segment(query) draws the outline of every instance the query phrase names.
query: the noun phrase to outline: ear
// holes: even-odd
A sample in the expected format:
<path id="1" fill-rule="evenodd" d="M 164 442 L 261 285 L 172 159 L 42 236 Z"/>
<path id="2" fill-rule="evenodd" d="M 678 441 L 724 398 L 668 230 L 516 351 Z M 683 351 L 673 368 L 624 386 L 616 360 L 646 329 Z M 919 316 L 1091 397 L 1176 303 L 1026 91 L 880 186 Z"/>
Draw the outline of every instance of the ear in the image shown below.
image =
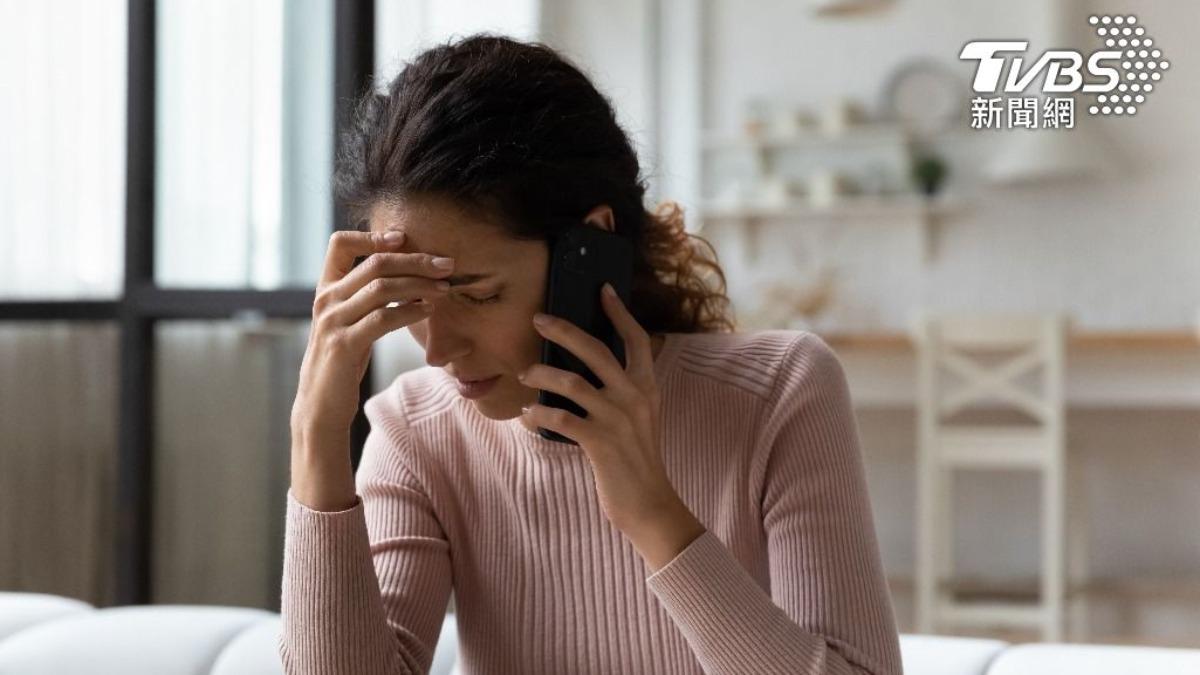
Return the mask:
<path id="1" fill-rule="evenodd" d="M 606 204 L 600 204 L 590 210 L 583 220 L 592 225 L 611 232 L 615 231 L 615 225 L 613 212 L 610 206 Z"/>

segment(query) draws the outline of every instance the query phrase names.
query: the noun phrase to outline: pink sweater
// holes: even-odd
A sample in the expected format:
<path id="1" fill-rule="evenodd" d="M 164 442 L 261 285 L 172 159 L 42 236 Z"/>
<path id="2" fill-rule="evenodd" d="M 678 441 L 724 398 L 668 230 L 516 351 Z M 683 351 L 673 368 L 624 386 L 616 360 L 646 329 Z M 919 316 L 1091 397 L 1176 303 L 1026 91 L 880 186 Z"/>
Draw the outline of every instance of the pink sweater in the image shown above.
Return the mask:
<path id="1" fill-rule="evenodd" d="M 897 630 L 878 550 L 855 420 L 841 363 L 823 340 L 809 332 L 776 330 L 754 333 L 669 334 L 654 365 L 663 403 L 663 460 L 676 491 L 708 530 L 653 575 L 625 537 L 607 522 L 598 503 L 589 461 L 582 448 L 541 438 L 514 420 L 491 421 L 458 395 L 450 378 L 440 368 L 425 367 L 403 374 L 364 404 L 371 428 L 356 477 L 357 504 L 340 512 L 313 512 L 288 493 L 280 649 L 286 673 L 419 674 L 428 671 L 452 589 L 459 633 L 461 673 L 517 674 L 636 673 L 902 673 Z"/>

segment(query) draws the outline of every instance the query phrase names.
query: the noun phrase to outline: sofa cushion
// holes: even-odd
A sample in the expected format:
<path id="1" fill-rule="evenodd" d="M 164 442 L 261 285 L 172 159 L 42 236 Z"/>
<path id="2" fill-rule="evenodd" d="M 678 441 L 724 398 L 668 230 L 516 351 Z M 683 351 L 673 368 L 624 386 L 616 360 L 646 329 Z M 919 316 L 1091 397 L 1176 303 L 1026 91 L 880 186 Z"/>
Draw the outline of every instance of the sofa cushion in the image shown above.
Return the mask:
<path id="1" fill-rule="evenodd" d="M 1009 645 L 1005 641 L 989 639 L 911 634 L 900 634 L 900 642 L 904 675 L 982 675 L 986 673 L 989 665 Z"/>
<path id="2" fill-rule="evenodd" d="M 1193 675 L 1200 672 L 1200 650 L 1156 647 L 1075 644 L 1054 644 L 1039 643 L 1017 645 L 1007 649 L 994 661 L 987 675 Z"/>
<path id="3" fill-rule="evenodd" d="M 281 616 L 273 615 L 249 626 L 235 637 L 220 653 L 209 675 L 282 675 L 283 669 L 279 647 L 282 624 Z"/>
<path id="4" fill-rule="evenodd" d="M 200 675 L 208 673 L 221 651 L 247 627 L 274 615 L 269 611 L 247 608 L 164 605 L 125 606 L 78 613 L 27 628 L 0 642 L 0 673 L 21 673 L 25 675 L 61 675 L 109 672 L 127 675 Z"/>
<path id="5" fill-rule="evenodd" d="M 2 592 L 0 596 L 0 641 L 21 630 L 45 622 L 61 618 L 76 613 L 94 610 L 93 606 L 83 601 L 50 594 L 15 592 Z"/>

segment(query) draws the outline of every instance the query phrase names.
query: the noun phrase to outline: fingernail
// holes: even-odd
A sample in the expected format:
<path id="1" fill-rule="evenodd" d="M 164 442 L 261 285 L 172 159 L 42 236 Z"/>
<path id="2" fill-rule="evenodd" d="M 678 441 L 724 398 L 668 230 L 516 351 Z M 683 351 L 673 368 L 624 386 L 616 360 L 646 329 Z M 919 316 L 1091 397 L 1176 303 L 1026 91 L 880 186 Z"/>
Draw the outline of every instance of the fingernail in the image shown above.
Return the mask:
<path id="1" fill-rule="evenodd" d="M 454 263 L 453 259 L 448 257 L 436 257 L 431 260 L 433 265 L 441 269 L 450 269 L 453 267 Z"/>
<path id="2" fill-rule="evenodd" d="M 533 318 L 534 324 L 540 327 L 547 327 L 551 322 L 551 318 L 547 315 L 543 313 L 536 313 Z"/>
<path id="3" fill-rule="evenodd" d="M 604 294 L 611 298 L 616 298 L 617 294 L 609 282 L 605 282 L 602 289 Z"/>
<path id="4" fill-rule="evenodd" d="M 397 243 L 401 241 L 404 237 L 404 233 L 400 231 L 393 230 L 385 233 L 382 236 L 384 240 L 390 243 Z"/>
<path id="5" fill-rule="evenodd" d="M 521 408 L 523 414 L 527 414 L 531 411 L 532 407 L 531 405 L 526 405 Z"/>

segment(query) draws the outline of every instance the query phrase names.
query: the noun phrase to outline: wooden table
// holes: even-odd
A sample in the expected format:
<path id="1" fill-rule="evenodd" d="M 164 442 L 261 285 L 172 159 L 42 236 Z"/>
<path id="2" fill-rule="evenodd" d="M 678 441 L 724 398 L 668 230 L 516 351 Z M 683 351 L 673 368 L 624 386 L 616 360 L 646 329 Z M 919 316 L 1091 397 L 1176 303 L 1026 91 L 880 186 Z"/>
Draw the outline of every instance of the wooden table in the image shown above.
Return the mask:
<path id="1" fill-rule="evenodd" d="M 1081 349 L 1156 350 L 1200 350 L 1200 330 L 1194 331 L 1181 330 L 1132 332 L 1098 331 L 1077 331 L 1068 332 L 1068 350 Z M 887 351 L 911 351 L 914 346 L 910 336 L 904 333 L 874 332 L 866 333 L 833 332 L 819 334 L 834 350 L 853 349 L 865 349 Z"/>
<path id="2" fill-rule="evenodd" d="M 1066 403 L 1072 407 L 1159 408 L 1200 408 L 1200 333 L 1192 329 L 1130 332 L 1076 330 L 1068 332 L 1066 375 Z M 903 332 L 831 332 L 818 333 L 837 353 L 844 366 L 854 402 L 859 407 L 915 407 L 916 351 L 912 339 Z"/>

